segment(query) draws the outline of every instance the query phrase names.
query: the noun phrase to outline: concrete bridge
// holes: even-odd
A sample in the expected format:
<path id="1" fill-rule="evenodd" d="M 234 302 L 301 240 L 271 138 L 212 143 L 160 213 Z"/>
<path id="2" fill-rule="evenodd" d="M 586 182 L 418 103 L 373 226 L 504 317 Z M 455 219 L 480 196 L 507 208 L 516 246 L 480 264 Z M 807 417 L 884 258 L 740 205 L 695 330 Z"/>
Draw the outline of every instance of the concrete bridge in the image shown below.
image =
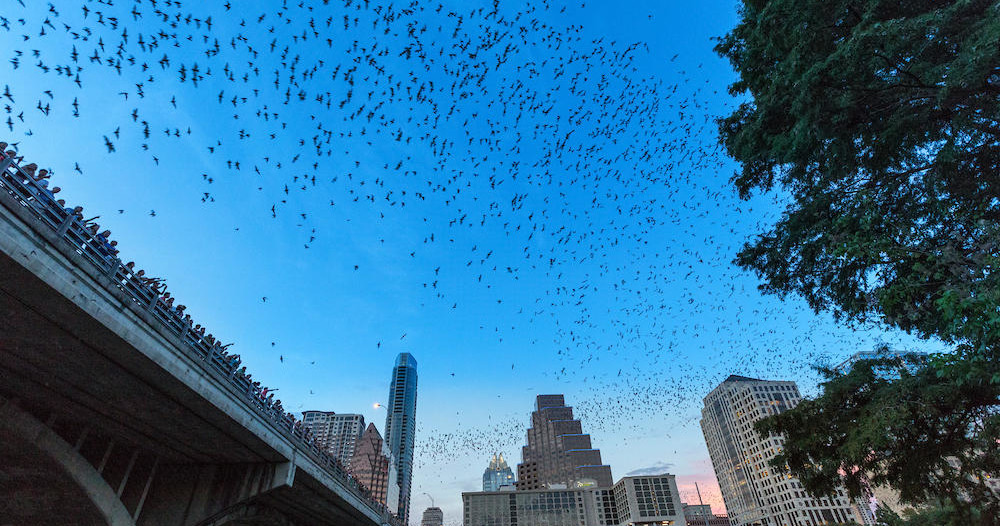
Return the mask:
<path id="1" fill-rule="evenodd" d="M 85 229 L 78 216 L 56 204 L 51 195 L 8 158 L 0 158 L 0 525 L 290 525 L 399 526 L 399 521 L 342 470 L 335 460 L 321 452 L 289 418 L 264 402 L 249 382 L 226 366 L 211 343 L 192 328 Z"/>

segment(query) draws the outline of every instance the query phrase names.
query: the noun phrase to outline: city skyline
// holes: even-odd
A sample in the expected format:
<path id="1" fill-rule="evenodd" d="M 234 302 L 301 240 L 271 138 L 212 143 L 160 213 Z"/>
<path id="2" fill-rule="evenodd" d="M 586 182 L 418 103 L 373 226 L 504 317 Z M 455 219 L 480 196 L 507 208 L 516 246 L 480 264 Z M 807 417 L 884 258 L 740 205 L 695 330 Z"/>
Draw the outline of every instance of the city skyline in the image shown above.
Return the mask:
<path id="1" fill-rule="evenodd" d="M 658 526 L 684 523 L 685 515 L 675 476 L 664 471 L 627 475 L 614 482 L 610 466 L 601 463 L 600 451 L 592 448 L 589 435 L 583 434 L 581 420 L 573 418 L 572 407 L 566 405 L 562 394 L 540 394 L 535 397 L 535 409 L 531 414 L 532 427 L 526 432 L 526 444 L 522 448 L 522 461 L 518 466 L 518 480 L 516 484 L 499 484 L 497 479 L 506 465 L 502 455 L 494 455 L 483 477 L 482 492 L 462 492 L 464 526 L 501 526 L 534 525 L 559 526 Z M 502 479 L 511 479 L 509 467 Z"/>

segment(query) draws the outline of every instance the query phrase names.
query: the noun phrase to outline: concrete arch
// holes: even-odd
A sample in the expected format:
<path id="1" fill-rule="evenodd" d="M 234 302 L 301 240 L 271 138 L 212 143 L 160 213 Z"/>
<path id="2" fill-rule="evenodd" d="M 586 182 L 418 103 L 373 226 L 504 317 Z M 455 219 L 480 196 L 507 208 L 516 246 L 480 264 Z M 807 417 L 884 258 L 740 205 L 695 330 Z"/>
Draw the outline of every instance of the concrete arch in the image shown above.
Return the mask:
<path id="1" fill-rule="evenodd" d="M 33 524 L 48 524 L 52 517 L 62 515 L 58 520 L 63 524 L 106 524 L 110 526 L 135 526 L 135 522 L 115 492 L 92 465 L 69 444 L 45 424 L 17 406 L 13 401 L 0 398 L 0 443 L 8 454 L 18 453 L 22 464 L 35 468 L 30 472 L 23 468 L 8 468 L 4 478 L 10 484 L 31 485 L 31 479 L 45 478 L 44 487 L 30 487 L 25 490 L 35 496 L 40 509 L 32 509 L 30 503 L 7 503 L 14 506 L 10 511 Z M 46 491 L 50 493 L 47 498 L 38 496 Z M 12 465 L 17 466 L 18 462 L 9 457 Z M 64 508 L 54 511 L 53 506 Z"/>

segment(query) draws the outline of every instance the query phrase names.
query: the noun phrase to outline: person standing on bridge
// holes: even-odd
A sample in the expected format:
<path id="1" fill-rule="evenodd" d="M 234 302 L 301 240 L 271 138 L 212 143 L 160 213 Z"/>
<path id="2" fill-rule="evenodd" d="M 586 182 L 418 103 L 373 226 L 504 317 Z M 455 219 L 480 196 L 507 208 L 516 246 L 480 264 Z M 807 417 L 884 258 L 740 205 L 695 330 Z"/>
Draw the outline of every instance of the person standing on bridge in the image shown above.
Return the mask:
<path id="1" fill-rule="evenodd" d="M 109 239 L 111 233 L 110 229 L 99 233 L 91 240 L 95 246 L 94 247 L 105 259 L 109 261 L 115 257 L 118 251 Z"/>
<path id="2" fill-rule="evenodd" d="M 34 179 L 37 168 L 37 163 L 30 163 L 20 168 L 23 175 L 27 175 L 30 179 Z"/>
<path id="3" fill-rule="evenodd" d="M 55 187 L 49 191 L 48 186 L 48 180 L 41 180 L 36 184 L 27 184 L 28 188 L 36 201 L 43 207 L 47 209 L 53 208 L 57 203 L 55 198 L 55 194 L 61 191 L 61 188 Z"/>
<path id="4" fill-rule="evenodd" d="M 67 217 L 74 217 L 74 221 L 82 221 L 83 217 L 83 207 L 77 206 L 73 208 L 64 208 L 63 212 L 64 211 Z"/>
<path id="5" fill-rule="evenodd" d="M 105 230 L 98 235 L 103 245 L 103 249 L 111 256 L 116 256 L 119 251 L 116 248 L 117 242 L 110 240 L 111 230 Z"/>

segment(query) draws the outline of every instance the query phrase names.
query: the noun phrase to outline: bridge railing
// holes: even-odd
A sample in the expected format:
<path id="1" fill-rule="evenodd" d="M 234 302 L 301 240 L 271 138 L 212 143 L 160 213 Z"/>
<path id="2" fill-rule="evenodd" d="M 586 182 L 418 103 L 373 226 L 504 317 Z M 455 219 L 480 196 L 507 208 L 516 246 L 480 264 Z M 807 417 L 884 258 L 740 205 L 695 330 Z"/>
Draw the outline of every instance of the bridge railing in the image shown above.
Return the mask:
<path id="1" fill-rule="evenodd" d="M 97 272 L 107 278 L 132 301 L 128 308 L 146 313 L 174 334 L 200 357 L 208 370 L 217 376 L 224 378 L 243 395 L 246 403 L 262 418 L 269 420 L 311 458 L 337 479 L 392 526 L 403 526 L 401 522 L 357 480 L 346 471 L 339 460 L 324 452 L 302 425 L 296 426 L 292 415 L 283 411 L 278 404 L 272 404 L 264 397 L 261 388 L 237 370 L 219 342 L 206 336 L 203 329 L 195 330 L 189 318 L 183 317 L 178 309 L 169 304 L 163 290 L 122 263 L 109 241 L 99 234 L 93 234 L 81 215 L 73 209 L 61 206 L 52 192 L 0 150 L 0 188 L 41 223 L 59 236 L 77 253 L 94 265 Z"/>

